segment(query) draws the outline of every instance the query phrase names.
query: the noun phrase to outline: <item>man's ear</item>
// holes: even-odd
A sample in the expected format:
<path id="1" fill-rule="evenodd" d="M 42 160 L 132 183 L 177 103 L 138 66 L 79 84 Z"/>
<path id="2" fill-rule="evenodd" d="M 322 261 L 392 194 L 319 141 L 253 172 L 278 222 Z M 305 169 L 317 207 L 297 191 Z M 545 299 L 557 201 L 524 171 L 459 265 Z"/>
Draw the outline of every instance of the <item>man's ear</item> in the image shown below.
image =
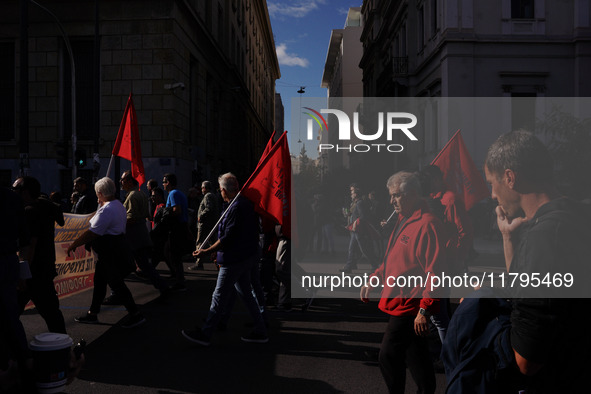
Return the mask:
<path id="1" fill-rule="evenodd" d="M 504 178 L 506 183 L 509 188 L 513 189 L 515 188 L 516 180 L 516 175 L 514 171 L 510 169 L 506 169 L 504 172 Z"/>

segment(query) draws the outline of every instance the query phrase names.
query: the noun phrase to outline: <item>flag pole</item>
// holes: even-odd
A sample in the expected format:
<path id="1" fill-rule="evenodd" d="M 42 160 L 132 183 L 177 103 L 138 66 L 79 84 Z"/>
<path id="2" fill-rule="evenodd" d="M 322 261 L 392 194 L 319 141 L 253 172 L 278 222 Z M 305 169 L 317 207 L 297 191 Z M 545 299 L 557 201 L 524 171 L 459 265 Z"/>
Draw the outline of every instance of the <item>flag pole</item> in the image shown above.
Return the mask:
<path id="1" fill-rule="evenodd" d="M 226 209 L 221 215 L 219 219 L 213 227 L 212 229 L 204 241 L 202 242 L 197 250 L 198 251 L 202 250 L 203 246 L 207 243 L 212 236 L 213 234 L 216 230 L 222 219 L 223 219 L 230 208 L 233 205 L 237 198 L 241 193 L 241 191 L 240 190 L 237 194 Z"/>
<path id="2" fill-rule="evenodd" d="M 458 129 L 457 131 L 446 144 L 441 150 L 436 157 L 432 160 L 431 164 L 433 164 L 445 150 L 450 144 L 454 139 L 459 132 L 460 134 L 461 129 Z"/>
<path id="3" fill-rule="evenodd" d="M 201 244 L 197 251 L 201 250 L 203 247 L 211 237 L 219 224 L 235 201 L 237 197 L 241 195 L 241 191 L 248 185 L 255 174 L 256 174 L 260 167 L 264 166 L 268 160 L 267 157 L 270 157 L 270 153 L 275 151 L 280 147 L 276 142 L 269 150 L 266 154 L 264 153 L 257 166 L 251 175 L 248 179 L 244 184 L 241 189 L 230 203 L 228 207 L 221 215 L 219 219 L 204 241 Z M 287 133 L 285 131 L 280 137 L 277 142 Z M 272 138 L 275 134 L 275 131 L 272 136 Z"/>
<path id="4" fill-rule="evenodd" d="M 112 165 L 114 161 L 114 156 L 112 153 L 110 160 L 109 165 L 107 169 L 106 175 L 104 176 L 109 177 L 111 171 Z"/>

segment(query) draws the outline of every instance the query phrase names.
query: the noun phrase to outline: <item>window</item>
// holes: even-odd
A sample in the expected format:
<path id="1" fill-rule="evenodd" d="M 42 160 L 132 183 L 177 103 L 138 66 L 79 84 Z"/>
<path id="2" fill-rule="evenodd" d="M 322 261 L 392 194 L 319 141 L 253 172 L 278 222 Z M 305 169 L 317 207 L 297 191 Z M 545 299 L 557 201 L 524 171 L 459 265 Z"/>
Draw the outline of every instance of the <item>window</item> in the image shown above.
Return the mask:
<path id="1" fill-rule="evenodd" d="M 94 138 L 93 127 L 93 98 L 95 93 L 93 87 L 93 80 L 94 40 L 71 41 L 75 65 L 76 73 L 75 79 L 76 85 L 76 134 L 78 139 L 90 140 Z M 63 70 L 64 92 L 63 98 L 64 128 L 64 134 L 67 135 L 71 134 L 72 127 L 71 122 L 71 69 L 68 51 L 64 47 L 63 54 L 64 57 L 63 62 L 64 66 Z"/>
<path id="2" fill-rule="evenodd" d="M 225 31 L 224 27 L 223 10 L 221 4 L 218 4 L 218 16 L 217 20 L 218 28 L 218 40 L 223 47 L 224 45 L 224 31 Z"/>
<path id="3" fill-rule="evenodd" d="M 439 0 L 432 0 L 431 5 L 431 36 L 434 37 L 438 29 L 437 21 L 438 15 L 437 16 L 438 11 L 437 6 L 437 1 Z"/>
<path id="4" fill-rule="evenodd" d="M 0 43 L 0 141 L 9 141 L 15 139 L 15 48 L 14 43 Z"/>
<path id="5" fill-rule="evenodd" d="M 511 19 L 534 19 L 534 0 L 511 0 Z"/>
<path id="6" fill-rule="evenodd" d="M 420 8 L 419 8 L 417 17 L 418 19 L 417 23 L 418 27 L 418 49 L 419 53 L 423 49 L 425 41 L 424 22 L 424 8 L 422 7 Z"/>

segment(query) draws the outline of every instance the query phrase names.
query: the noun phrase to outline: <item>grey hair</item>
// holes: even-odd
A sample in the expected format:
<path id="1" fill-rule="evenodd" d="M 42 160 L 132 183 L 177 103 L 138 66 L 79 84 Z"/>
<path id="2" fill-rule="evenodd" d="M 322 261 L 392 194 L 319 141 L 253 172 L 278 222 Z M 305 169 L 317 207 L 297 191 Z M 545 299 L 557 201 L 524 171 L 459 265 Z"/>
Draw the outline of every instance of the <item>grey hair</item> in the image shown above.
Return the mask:
<path id="1" fill-rule="evenodd" d="M 235 175 L 231 173 L 226 173 L 220 176 L 219 175 L 218 181 L 220 188 L 221 189 L 225 189 L 227 192 L 232 193 L 237 193 L 239 190 L 239 186 L 238 181 Z"/>
<path id="2" fill-rule="evenodd" d="M 107 177 L 103 177 L 96 182 L 94 187 L 97 194 L 100 193 L 105 197 L 111 197 L 115 196 L 116 190 L 116 186 L 113 180 Z"/>
<path id="3" fill-rule="evenodd" d="M 531 182 L 544 182 L 552 180 L 553 172 L 553 160 L 548 150 L 545 146 L 533 133 L 521 129 L 501 135 L 490 147 L 487 153 L 485 164 L 489 172 L 497 176 L 503 174 L 505 170 L 510 169 L 522 176 L 522 179 Z"/>
<path id="4" fill-rule="evenodd" d="M 413 172 L 405 171 L 399 171 L 393 175 L 389 178 L 386 185 L 388 189 L 392 188 L 397 185 L 399 186 L 401 192 L 406 193 L 413 189 L 418 195 L 421 195 L 421 188 L 418 174 Z"/>
<path id="5" fill-rule="evenodd" d="M 205 188 L 208 191 L 213 191 L 213 186 L 211 182 L 206 180 L 202 182 L 201 187 Z"/>

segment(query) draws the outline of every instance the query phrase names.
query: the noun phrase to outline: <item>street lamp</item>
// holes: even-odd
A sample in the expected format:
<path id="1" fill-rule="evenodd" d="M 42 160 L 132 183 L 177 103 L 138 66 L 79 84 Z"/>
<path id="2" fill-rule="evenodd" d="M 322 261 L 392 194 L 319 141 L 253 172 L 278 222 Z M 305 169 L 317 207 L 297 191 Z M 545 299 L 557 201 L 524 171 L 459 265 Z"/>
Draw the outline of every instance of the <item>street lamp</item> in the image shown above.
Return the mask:
<path id="1" fill-rule="evenodd" d="M 305 92 L 305 86 L 301 86 L 297 93 L 300 94 L 300 101 L 299 128 L 298 127 L 299 136 L 298 143 L 302 143 L 301 138 L 301 123 L 302 105 L 301 100 L 302 102 L 302 96 Z"/>

